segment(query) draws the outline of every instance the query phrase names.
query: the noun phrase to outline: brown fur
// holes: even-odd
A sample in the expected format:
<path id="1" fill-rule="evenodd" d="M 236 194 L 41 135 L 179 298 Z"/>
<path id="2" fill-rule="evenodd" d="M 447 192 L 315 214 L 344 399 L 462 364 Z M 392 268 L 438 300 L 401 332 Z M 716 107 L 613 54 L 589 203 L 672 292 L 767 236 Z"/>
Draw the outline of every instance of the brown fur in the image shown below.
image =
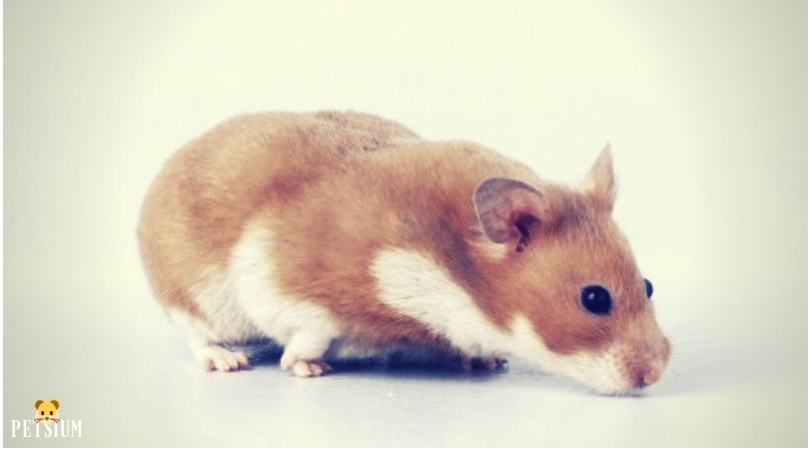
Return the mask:
<path id="1" fill-rule="evenodd" d="M 142 257 L 154 292 L 166 308 L 180 309 L 206 320 L 190 296 L 189 288 L 199 281 L 207 266 L 223 267 L 248 222 L 273 230 L 272 255 L 279 255 L 276 281 L 289 296 L 324 305 L 339 318 L 344 333 L 384 348 L 404 342 L 449 345 L 422 325 L 384 306 L 377 298 L 375 282 L 368 269 L 381 247 L 419 250 L 447 269 L 456 283 L 471 294 L 481 311 L 496 325 L 505 329 L 517 312 L 526 315 L 552 352 L 567 354 L 582 350 L 599 351 L 621 339 L 642 359 L 670 352 L 667 341 L 646 339 L 658 332 L 644 285 L 626 241 L 610 218 L 614 189 L 609 159 L 597 162 L 581 192 L 541 181 L 526 167 L 473 144 L 461 142 L 427 142 L 400 125 L 370 115 L 331 112 L 314 114 L 263 114 L 243 116 L 224 123 L 180 150 L 166 165 L 147 195 L 139 228 Z M 523 194 L 480 222 L 473 195 L 483 180 L 495 177 L 514 179 L 536 190 L 536 194 Z M 607 318 L 588 314 L 578 302 L 582 285 L 603 284 L 615 296 L 615 311 Z M 500 239 L 488 237 L 487 221 L 505 227 Z M 528 233 L 525 237 L 510 227 L 527 215 L 535 219 L 519 223 Z M 507 243 L 506 253 L 494 255 L 491 245 Z"/>
<path id="2" fill-rule="evenodd" d="M 244 224 L 261 211 L 272 206 L 289 205 L 293 215 L 304 188 L 345 171 L 347 152 L 371 151 L 393 145 L 398 140 L 416 139 L 416 135 L 403 127 L 368 115 L 322 113 L 313 115 L 265 114 L 242 116 L 226 122 L 184 147 L 169 160 L 151 187 L 143 206 L 138 232 L 142 255 L 153 290 L 164 305 L 190 311 L 197 316 L 201 314 L 189 297 L 188 287 L 199 281 L 205 266 L 224 264 L 232 247 L 241 235 Z"/>

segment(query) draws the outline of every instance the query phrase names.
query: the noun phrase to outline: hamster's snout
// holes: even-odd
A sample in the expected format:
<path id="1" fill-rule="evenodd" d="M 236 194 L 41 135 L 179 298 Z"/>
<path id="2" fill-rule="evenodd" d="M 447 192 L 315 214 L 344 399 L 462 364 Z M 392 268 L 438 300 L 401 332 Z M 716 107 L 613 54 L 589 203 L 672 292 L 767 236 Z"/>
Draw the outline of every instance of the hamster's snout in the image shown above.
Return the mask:
<path id="1" fill-rule="evenodd" d="M 653 366 L 649 366 L 642 369 L 636 371 L 636 372 L 633 376 L 634 383 L 634 387 L 639 389 L 644 388 L 657 382 L 661 374 L 661 370 Z"/>
<path id="2" fill-rule="evenodd" d="M 669 340 L 662 335 L 651 345 L 648 341 L 638 347 L 632 345 L 627 351 L 631 357 L 626 359 L 626 372 L 630 386 L 634 389 L 642 389 L 657 383 L 661 378 L 667 366 L 670 356 L 670 347 Z"/>
<path id="3" fill-rule="evenodd" d="M 661 378 L 664 369 L 661 364 L 651 364 L 646 366 L 640 367 L 632 371 L 631 377 L 632 387 L 637 389 L 641 389 L 653 385 Z"/>

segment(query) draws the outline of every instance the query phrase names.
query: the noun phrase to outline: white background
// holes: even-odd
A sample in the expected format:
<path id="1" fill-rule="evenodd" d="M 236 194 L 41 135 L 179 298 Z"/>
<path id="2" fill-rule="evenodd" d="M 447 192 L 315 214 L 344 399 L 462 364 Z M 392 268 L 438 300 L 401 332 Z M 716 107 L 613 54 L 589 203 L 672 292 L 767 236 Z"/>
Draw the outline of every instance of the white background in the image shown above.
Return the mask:
<path id="1" fill-rule="evenodd" d="M 3 421 L 5 446 L 338 445 L 417 446 L 807 446 L 807 4 L 800 1 L 321 1 L 16 1 L 4 4 L 4 178 Z M 134 232 L 144 191 L 171 152 L 223 119 L 241 112 L 268 110 L 309 111 L 345 108 L 374 113 L 403 123 L 429 139 L 472 139 L 530 164 L 542 177 L 573 184 L 579 182 L 605 142 L 612 142 L 620 190 L 614 217 L 628 236 L 646 276 L 654 282 L 658 321 L 674 342 L 674 356 L 665 379 L 645 396 L 636 398 L 600 397 L 557 377 L 542 374 L 514 359 L 509 372 L 488 377 L 425 369 L 352 369 L 318 380 L 294 379 L 270 363 L 239 374 L 203 373 L 195 364 L 181 337 L 151 297 L 140 266 Z M 62 419 L 82 420 L 83 438 L 11 438 L 11 420 L 34 419 L 33 400 L 58 398 Z"/>

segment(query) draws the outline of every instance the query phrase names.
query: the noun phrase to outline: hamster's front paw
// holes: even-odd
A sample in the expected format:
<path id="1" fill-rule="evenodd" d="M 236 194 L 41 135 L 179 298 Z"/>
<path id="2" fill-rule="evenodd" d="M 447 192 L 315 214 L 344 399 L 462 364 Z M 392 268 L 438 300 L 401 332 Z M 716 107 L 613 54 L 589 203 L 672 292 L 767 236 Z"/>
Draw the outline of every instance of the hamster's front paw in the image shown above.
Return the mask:
<path id="1" fill-rule="evenodd" d="M 285 347 L 284 352 L 280 360 L 280 367 L 284 370 L 291 370 L 293 374 L 299 377 L 317 377 L 325 375 L 332 371 L 331 367 L 321 359 L 329 347 L 331 341 L 336 334 L 326 333 L 319 329 L 317 330 L 310 330 L 300 331 L 292 337 Z"/>
<path id="2" fill-rule="evenodd" d="M 316 377 L 325 375 L 332 372 L 331 366 L 321 360 L 298 360 L 289 365 L 289 368 L 295 376 L 302 377 Z"/>

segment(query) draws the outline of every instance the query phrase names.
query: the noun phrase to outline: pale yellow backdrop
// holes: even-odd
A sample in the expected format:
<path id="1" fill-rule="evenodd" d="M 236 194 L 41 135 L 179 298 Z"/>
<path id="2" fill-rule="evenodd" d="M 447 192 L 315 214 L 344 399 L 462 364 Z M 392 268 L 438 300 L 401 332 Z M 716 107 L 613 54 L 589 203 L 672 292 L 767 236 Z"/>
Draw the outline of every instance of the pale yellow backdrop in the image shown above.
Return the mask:
<path id="1" fill-rule="evenodd" d="M 496 446 L 807 446 L 807 2 L 797 1 L 232 1 L 15 1 L 4 3 L 4 167 L 3 425 L 5 446 L 339 445 Z M 598 398 L 554 377 L 538 374 L 514 361 L 512 371 L 490 379 L 361 372 L 310 382 L 288 378 L 271 365 L 234 376 L 199 372 L 184 344 L 150 297 L 138 260 L 134 232 L 140 201 L 149 182 L 172 151 L 219 120 L 245 111 L 355 109 L 398 120 L 430 139 L 460 138 L 480 142 L 524 161 L 546 178 L 576 184 L 606 141 L 612 142 L 620 188 L 615 217 L 630 239 L 646 276 L 654 281 L 659 322 L 672 337 L 675 353 L 667 378 L 644 399 Z M 35 398 L 60 398 L 62 417 L 83 420 L 83 438 L 47 441 L 11 437 L 11 420 L 32 419 Z"/>

